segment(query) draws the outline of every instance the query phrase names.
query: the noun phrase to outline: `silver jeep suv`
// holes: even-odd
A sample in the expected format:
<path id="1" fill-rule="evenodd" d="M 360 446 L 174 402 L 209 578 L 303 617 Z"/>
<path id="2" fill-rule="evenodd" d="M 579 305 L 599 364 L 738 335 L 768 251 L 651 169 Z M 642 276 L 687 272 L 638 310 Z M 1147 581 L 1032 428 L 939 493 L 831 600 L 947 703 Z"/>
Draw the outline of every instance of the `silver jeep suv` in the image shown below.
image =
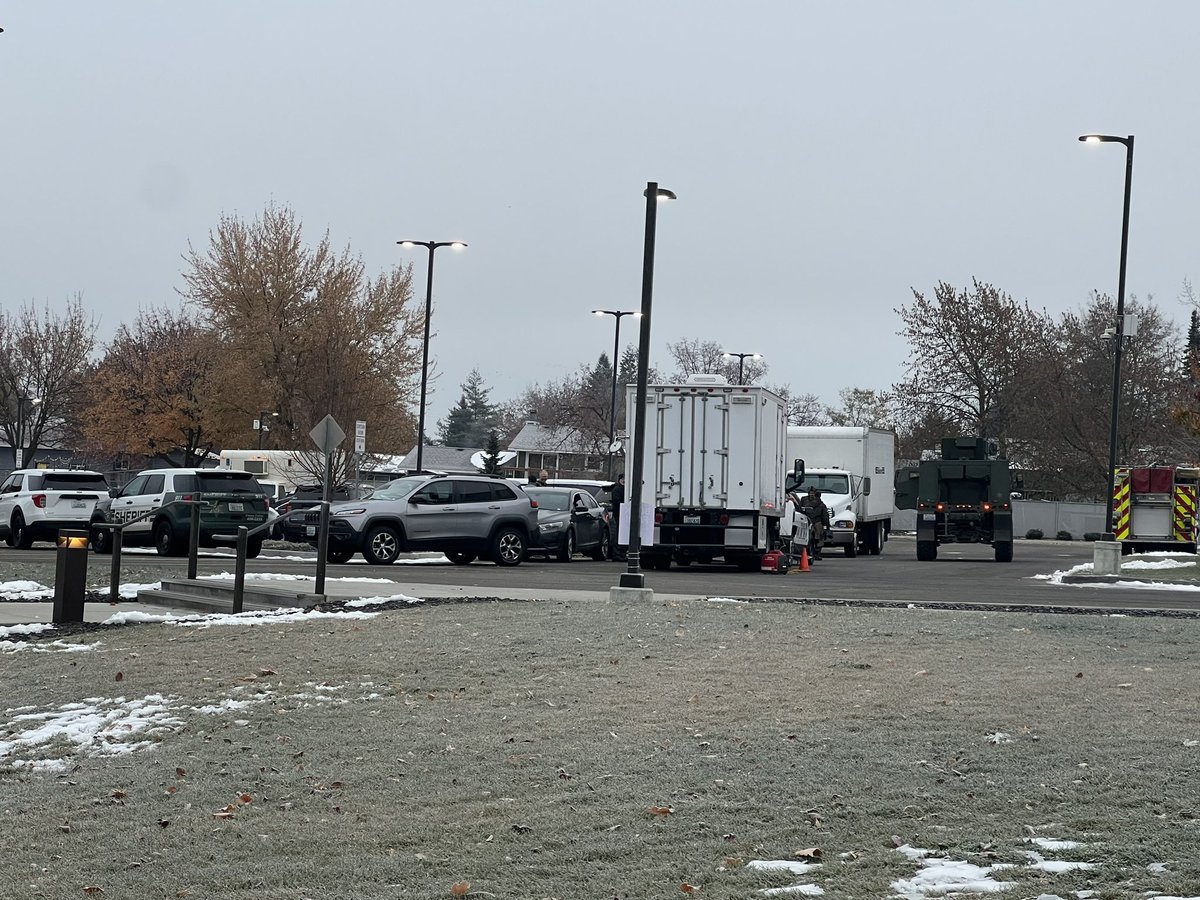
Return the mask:
<path id="1" fill-rule="evenodd" d="M 400 477 L 375 490 L 368 499 L 335 505 L 331 510 L 328 558 L 333 563 L 345 562 L 359 551 L 369 564 L 391 565 L 402 552 L 421 550 L 443 551 L 453 563 L 465 566 L 477 558 L 488 559 L 502 566 L 519 566 L 538 533 L 537 504 L 518 486 L 502 479 L 481 476 L 423 474 Z M 304 517 L 309 543 L 316 547 L 319 512 L 315 510 Z"/>

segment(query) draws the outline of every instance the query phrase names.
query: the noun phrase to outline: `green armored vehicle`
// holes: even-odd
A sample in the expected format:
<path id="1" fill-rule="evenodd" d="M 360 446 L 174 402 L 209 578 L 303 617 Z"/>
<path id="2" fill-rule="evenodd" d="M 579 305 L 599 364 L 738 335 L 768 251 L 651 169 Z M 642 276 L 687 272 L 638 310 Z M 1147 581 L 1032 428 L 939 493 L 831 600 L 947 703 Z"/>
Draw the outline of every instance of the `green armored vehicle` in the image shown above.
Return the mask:
<path id="1" fill-rule="evenodd" d="M 917 513 L 917 559 L 923 561 L 935 560 L 939 543 L 987 543 L 993 545 L 997 562 L 1011 562 L 1013 553 L 1013 527 L 1011 502 L 1012 478 L 1007 460 L 989 457 L 989 449 L 994 455 L 994 446 L 981 437 L 943 438 L 941 445 L 942 459 L 922 461 L 918 466 L 900 469 L 896 476 L 896 507 L 903 509 L 915 509 Z"/>

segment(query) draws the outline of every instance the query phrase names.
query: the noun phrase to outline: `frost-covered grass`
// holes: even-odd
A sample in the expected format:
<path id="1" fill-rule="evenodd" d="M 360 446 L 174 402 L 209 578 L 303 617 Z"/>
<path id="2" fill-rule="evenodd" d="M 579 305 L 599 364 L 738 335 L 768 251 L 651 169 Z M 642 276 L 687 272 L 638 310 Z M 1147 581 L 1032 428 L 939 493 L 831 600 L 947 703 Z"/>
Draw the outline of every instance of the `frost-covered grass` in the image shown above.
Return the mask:
<path id="1" fill-rule="evenodd" d="M 1194 716 L 1200 624 L 1191 620 L 819 607 L 785 603 L 692 603 L 642 606 L 543 601 L 414 606 L 367 619 L 324 618 L 300 624 L 146 625 L 102 634 L 94 652 L 0 655 L 6 689 L 0 739 L 18 747 L 0 760 L 8 852 L 0 855 L 0 881 L 12 896 L 78 896 L 91 885 L 112 896 L 375 898 L 447 897 L 458 884 L 473 897 L 652 897 L 685 896 L 684 884 L 725 900 L 758 896 L 927 897 L 962 883 L 1019 897 L 1195 897 L 1200 874 L 1200 722 Z M 79 736 L 18 743 L 27 730 L 53 722 Z"/>

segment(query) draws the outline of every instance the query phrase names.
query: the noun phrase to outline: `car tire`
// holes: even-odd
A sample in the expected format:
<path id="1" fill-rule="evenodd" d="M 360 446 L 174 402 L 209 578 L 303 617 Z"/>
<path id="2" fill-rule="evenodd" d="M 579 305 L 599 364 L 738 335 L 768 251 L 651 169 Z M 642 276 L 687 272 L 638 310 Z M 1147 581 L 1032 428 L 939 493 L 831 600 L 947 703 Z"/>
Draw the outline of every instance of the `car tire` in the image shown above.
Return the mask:
<path id="1" fill-rule="evenodd" d="M 345 548 L 338 548 L 328 547 L 326 554 L 326 558 L 327 562 L 335 564 L 342 564 L 348 562 L 352 557 L 355 551 Z"/>
<path id="2" fill-rule="evenodd" d="M 570 562 L 575 553 L 576 545 L 576 541 L 574 529 L 568 528 L 556 553 L 556 558 L 561 562 Z"/>
<path id="3" fill-rule="evenodd" d="M 527 550 L 527 540 L 523 532 L 514 526 L 502 526 L 495 534 L 492 541 L 491 558 L 498 565 L 504 567 L 510 567 L 519 565 L 525 557 Z"/>
<path id="4" fill-rule="evenodd" d="M 851 541 L 843 547 L 846 558 L 854 558 L 858 557 L 857 534 L 851 536 Z"/>
<path id="5" fill-rule="evenodd" d="M 463 551 L 445 551 L 446 556 L 454 565 L 468 565 L 477 558 L 477 554 Z"/>
<path id="6" fill-rule="evenodd" d="M 610 537 L 607 528 L 601 531 L 599 543 L 592 553 L 591 558 L 596 561 L 606 561 L 611 555 Z"/>
<path id="7" fill-rule="evenodd" d="M 113 548 L 113 540 L 114 530 L 106 528 L 98 528 L 92 527 L 90 535 L 90 542 L 94 552 L 98 554 L 107 555 L 111 555 Z"/>
<path id="8" fill-rule="evenodd" d="M 248 540 L 247 547 L 247 551 L 246 555 L 248 559 L 253 559 L 258 557 L 261 552 L 263 544 L 263 538 L 260 536 Z"/>
<path id="9" fill-rule="evenodd" d="M 400 535 L 394 527 L 385 525 L 374 527 L 368 530 L 364 543 L 363 552 L 364 557 L 369 564 L 376 565 L 392 565 L 400 554 L 401 540 Z"/>
<path id="10" fill-rule="evenodd" d="M 17 549 L 26 550 L 31 548 L 32 544 L 32 537 L 25 523 L 23 516 L 19 510 L 14 512 L 11 524 L 11 546 Z"/>
<path id="11" fill-rule="evenodd" d="M 155 548 L 160 556 L 179 556 L 181 551 L 180 542 L 176 537 L 170 521 L 164 518 L 155 522 L 153 529 L 153 536 Z"/>

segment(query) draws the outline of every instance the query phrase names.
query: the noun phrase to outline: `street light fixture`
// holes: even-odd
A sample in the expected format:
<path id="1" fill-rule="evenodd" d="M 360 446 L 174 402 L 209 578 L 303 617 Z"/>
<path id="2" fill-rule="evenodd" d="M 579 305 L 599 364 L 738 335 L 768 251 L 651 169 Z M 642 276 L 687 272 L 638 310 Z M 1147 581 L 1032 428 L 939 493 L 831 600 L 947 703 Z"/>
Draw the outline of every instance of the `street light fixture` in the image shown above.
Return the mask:
<path id="1" fill-rule="evenodd" d="M 254 426 L 258 432 L 258 449 L 262 451 L 264 442 L 264 432 L 270 430 L 267 426 L 267 416 L 278 418 L 279 412 L 260 411 L 259 418 L 255 421 Z"/>
<path id="2" fill-rule="evenodd" d="M 16 444 L 14 455 L 14 469 L 23 469 L 24 461 L 24 425 L 26 408 L 31 408 L 41 403 L 41 398 L 36 398 L 25 396 L 17 396 Z"/>
<path id="3" fill-rule="evenodd" d="M 1114 542 L 1112 492 L 1115 478 L 1122 352 L 1125 333 L 1124 304 L 1132 171 L 1133 165 L 1134 135 L 1123 137 L 1110 135 L 1088 134 L 1079 137 L 1079 141 L 1089 143 L 1113 142 L 1123 144 L 1126 149 L 1126 164 L 1117 304 L 1116 311 L 1114 365 L 1112 385 L 1107 483 L 1104 498 L 1106 511 L 1104 541 Z"/>
<path id="4" fill-rule="evenodd" d="M 619 588 L 645 588 L 644 575 L 640 566 L 641 544 L 641 509 L 645 436 L 646 395 L 648 378 L 651 331 L 651 314 L 657 205 L 660 201 L 677 199 L 676 193 L 660 188 L 656 182 L 648 182 L 644 195 L 646 199 L 645 230 L 642 284 L 639 355 L 634 429 L 631 458 L 635 469 L 631 476 L 626 472 L 630 485 L 630 524 L 627 556 L 628 568 L 620 577 Z"/>
<path id="5" fill-rule="evenodd" d="M 421 241 L 404 240 L 396 242 L 401 246 L 406 247 L 422 246 L 428 249 L 427 291 L 424 318 L 424 334 L 422 356 L 422 366 L 417 443 L 416 471 L 423 471 L 423 445 L 427 387 L 431 310 L 431 302 L 433 279 L 434 255 L 437 248 L 448 247 L 459 249 L 469 246 L 463 241 Z"/>
<path id="6" fill-rule="evenodd" d="M 738 383 L 740 385 L 744 384 L 744 361 L 748 358 L 754 360 L 762 359 L 762 354 L 756 353 L 742 353 L 726 351 L 722 354 L 724 358 L 737 358 L 739 362 Z"/>
<path id="7" fill-rule="evenodd" d="M 612 360 L 612 384 L 610 404 L 610 423 L 607 466 L 607 476 L 609 480 L 613 480 L 613 461 L 615 433 L 615 414 L 618 368 L 620 321 L 622 317 L 627 316 L 641 317 L 642 313 L 638 311 L 622 311 L 616 310 L 594 309 L 592 313 L 598 316 L 612 315 L 615 319 L 615 327 L 614 348 Z"/>

